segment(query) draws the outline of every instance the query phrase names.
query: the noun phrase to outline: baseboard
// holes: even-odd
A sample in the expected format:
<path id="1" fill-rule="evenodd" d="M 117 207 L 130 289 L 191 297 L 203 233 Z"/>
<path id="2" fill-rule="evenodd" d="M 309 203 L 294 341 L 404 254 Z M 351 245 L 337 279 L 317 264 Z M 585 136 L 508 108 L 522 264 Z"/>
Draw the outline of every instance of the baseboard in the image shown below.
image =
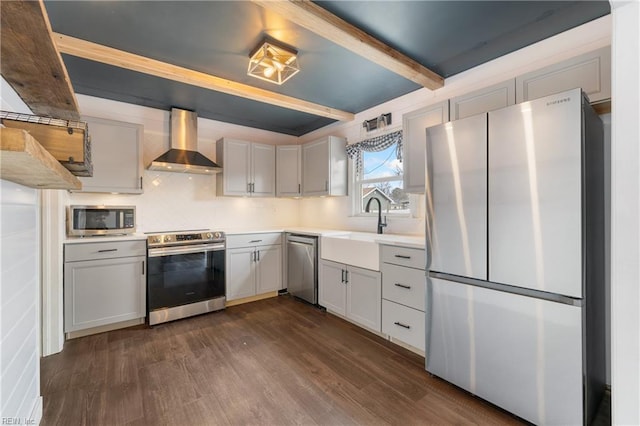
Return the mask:
<path id="1" fill-rule="evenodd" d="M 225 306 L 228 307 L 234 306 L 242 304 L 256 301 L 279 296 L 278 295 L 278 291 L 273 291 L 266 293 L 262 294 L 234 300 L 230 301 L 227 300 Z"/>
<path id="2" fill-rule="evenodd" d="M 101 326 L 66 333 L 67 340 L 105 332 L 134 326 L 144 324 L 145 322 L 145 318 L 139 318 L 135 319 Z"/>

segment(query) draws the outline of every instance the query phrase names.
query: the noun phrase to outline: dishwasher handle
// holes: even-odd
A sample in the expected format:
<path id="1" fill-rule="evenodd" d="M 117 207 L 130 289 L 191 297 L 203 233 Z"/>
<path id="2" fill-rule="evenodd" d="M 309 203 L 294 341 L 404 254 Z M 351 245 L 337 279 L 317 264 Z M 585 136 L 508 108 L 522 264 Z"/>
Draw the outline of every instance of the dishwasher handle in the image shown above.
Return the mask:
<path id="1" fill-rule="evenodd" d="M 288 234 L 286 237 L 286 242 L 289 243 L 298 243 L 307 245 L 311 245 L 315 246 L 316 244 L 317 238 L 315 237 L 304 236 L 300 235 Z"/>

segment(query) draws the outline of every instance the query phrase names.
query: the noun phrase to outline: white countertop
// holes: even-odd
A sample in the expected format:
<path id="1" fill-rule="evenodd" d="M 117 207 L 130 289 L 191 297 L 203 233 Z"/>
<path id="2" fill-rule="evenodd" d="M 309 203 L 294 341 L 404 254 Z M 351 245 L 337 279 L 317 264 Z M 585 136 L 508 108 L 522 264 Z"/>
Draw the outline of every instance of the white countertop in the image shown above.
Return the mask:
<path id="1" fill-rule="evenodd" d="M 74 244 L 88 243 L 109 242 L 120 241 L 143 240 L 147 240 L 147 235 L 140 233 L 133 233 L 135 234 L 122 235 L 100 236 L 76 237 L 68 237 L 62 242 L 65 244 Z"/>
<path id="2" fill-rule="evenodd" d="M 233 229 L 225 230 L 227 235 L 233 235 L 254 234 L 267 233 L 288 232 L 314 236 L 321 237 L 339 237 L 342 235 L 352 238 L 370 241 L 385 245 L 396 245 L 413 248 L 421 249 L 425 249 L 425 237 L 416 235 L 382 234 L 343 230 L 302 227 L 283 227 L 285 228 L 255 229 L 242 229 L 244 230 Z"/>
<path id="3" fill-rule="evenodd" d="M 283 228 L 278 228 L 242 230 L 234 229 L 224 231 L 228 235 L 235 235 L 288 232 L 321 237 L 338 237 L 342 235 L 349 235 L 354 238 L 370 241 L 385 245 L 396 245 L 413 248 L 421 249 L 425 249 L 425 236 L 420 236 L 389 234 L 380 234 L 343 230 L 302 227 L 285 227 Z M 67 244 L 121 241 L 134 240 L 146 240 L 147 236 L 141 232 L 127 235 L 105 236 L 73 237 L 67 237 L 63 242 Z"/>

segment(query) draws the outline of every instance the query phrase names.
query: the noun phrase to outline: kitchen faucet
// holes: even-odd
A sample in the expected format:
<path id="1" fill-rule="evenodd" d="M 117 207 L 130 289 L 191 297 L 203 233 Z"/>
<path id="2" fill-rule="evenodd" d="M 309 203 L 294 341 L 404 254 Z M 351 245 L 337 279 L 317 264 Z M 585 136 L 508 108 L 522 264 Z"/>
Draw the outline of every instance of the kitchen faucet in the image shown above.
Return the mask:
<path id="1" fill-rule="evenodd" d="M 383 232 L 383 228 L 387 226 L 386 220 L 386 216 L 385 218 L 385 222 L 383 224 L 381 214 L 382 206 L 380 201 L 377 197 L 373 197 L 368 200 L 368 201 L 365 208 L 365 212 L 370 212 L 370 205 L 373 200 L 377 201 L 378 205 L 378 215 L 377 230 L 377 234 L 382 234 Z"/>

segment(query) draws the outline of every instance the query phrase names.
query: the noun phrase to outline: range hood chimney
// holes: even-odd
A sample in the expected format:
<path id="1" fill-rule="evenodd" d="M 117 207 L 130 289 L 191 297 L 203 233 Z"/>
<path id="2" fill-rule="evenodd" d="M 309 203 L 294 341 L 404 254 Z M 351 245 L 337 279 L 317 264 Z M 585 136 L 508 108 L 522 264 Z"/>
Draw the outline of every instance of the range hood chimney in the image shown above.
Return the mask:
<path id="1" fill-rule="evenodd" d="M 157 158 L 149 165 L 148 170 L 154 170 L 186 173 L 209 174 L 218 173 L 222 171 L 221 167 L 197 151 L 197 113 L 176 108 L 171 108 L 171 121 L 170 125 L 171 137 L 170 145 L 171 149 Z"/>

